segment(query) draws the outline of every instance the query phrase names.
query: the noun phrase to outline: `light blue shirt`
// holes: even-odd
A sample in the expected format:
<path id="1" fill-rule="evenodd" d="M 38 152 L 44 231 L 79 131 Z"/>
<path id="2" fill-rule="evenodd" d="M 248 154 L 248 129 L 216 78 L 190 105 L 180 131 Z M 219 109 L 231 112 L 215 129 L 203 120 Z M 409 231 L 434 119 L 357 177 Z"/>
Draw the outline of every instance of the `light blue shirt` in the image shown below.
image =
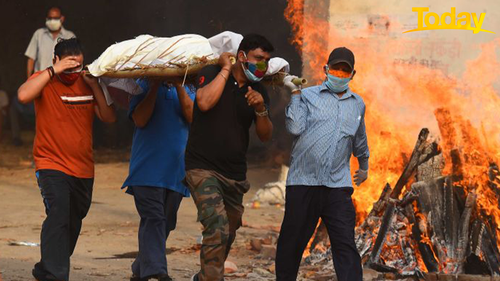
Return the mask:
<path id="1" fill-rule="evenodd" d="M 325 186 L 333 188 L 352 187 L 352 182 L 350 170 L 350 161 L 351 155 L 357 157 L 360 169 L 368 170 L 369 149 L 368 149 L 364 118 L 365 112 L 365 105 L 361 97 L 349 89 L 341 98 L 329 90 L 324 83 L 320 85 L 303 89 L 301 94 L 292 95 L 291 100 L 285 111 L 287 129 L 294 137 L 290 167 L 287 179 L 287 185 Z"/>
<path id="2" fill-rule="evenodd" d="M 74 33 L 62 27 L 56 39 L 52 34 L 48 29 L 49 28 L 44 27 L 39 29 L 34 33 L 25 53 L 25 56 L 34 60 L 35 61 L 34 68 L 34 72 L 39 72 L 37 71 L 43 70 L 52 65 L 52 61 L 54 57 L 54 48 L 60 38 L 65 39 L 69 39 L 76 36 Z"/>

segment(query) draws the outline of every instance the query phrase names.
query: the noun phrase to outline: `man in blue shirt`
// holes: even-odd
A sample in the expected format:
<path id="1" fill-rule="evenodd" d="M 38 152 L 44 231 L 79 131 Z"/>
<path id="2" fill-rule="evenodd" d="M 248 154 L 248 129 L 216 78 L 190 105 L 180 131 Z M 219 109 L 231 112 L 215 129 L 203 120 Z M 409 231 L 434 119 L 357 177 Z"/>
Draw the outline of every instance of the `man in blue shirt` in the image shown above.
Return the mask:
<path id="1" fill-rule="evenodd" d="M 326 225 L 330 239 L 336 275 L 338 281 L 362 281 L 361 261 L 354 242 L 355 210 L 351 197 L 353 190 L 350 171 L 350 162 L 351 154 L 358 158 L 359 170 L 355 172 L 354 181 L 358 186 L 367 179 L 369 153 L 364 121 L 365 105 L 361 97 L 350 90 L 348 84 L 355 74 L 354 65 L 354 54 L 348 49 L 343 47 L 333 50 L 324 69 L 327 78 L 321 85 L 301 90 L 291 82 L 292 77 L 285 78 L 285 83 L 292 91 L 291 101 L 285 111 L 287 130 L 295 137 L 291 157 L 291 163 L 287 180 L 285 215 L 282 225 L 277 247 L 276 268 L 277 280 L 296 280 L 302 254 L 316 227 L 320 218 Z"/>
<path id="2" fill-rule="evenodd" d="M 157 80 L 149 81 L 139 79 L 138 83 L 143 90 L 142 94 L 132 97 L 129 110 L 129 116 L 134 122 L 136 126 L 133 139 L 129 175 L 122 187 L 128 187 L 126 192 L 134 196 L 135 205 L 141 218 L 139 230 L 139 253 L 132 265 L 132 274 L 131 281 L 149 280 L 153 278 L 163 281 L 172 280 L 168 274 L 166 255 L 166 241 L 170 232 L 176 227 L 177 212 L 183 197 L 189 197 L 189 192 L 182 182 L 185 175 L 184 154 L 188 136 L 189 124 L 192 120 L 193 102 L 195 95 L 194 91 L 177 83 L 173 87 Z"/>

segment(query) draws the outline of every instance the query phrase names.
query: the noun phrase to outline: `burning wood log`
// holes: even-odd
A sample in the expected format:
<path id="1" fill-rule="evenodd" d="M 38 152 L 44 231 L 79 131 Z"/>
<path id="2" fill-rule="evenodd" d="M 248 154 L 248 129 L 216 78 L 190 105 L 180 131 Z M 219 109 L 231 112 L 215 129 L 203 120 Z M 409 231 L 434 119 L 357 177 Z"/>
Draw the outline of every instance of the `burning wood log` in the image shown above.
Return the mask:
<path id="1" fill-rule="evenodd" d="M 415 191 L 419 193 L 418 204 L 420 213 L 425 220 L 422 224 L 430 227 L 426 232 L 434 254 L 434 256 L 437 260 L 440 269 L 443 267 L 443 261 L 447 261 L 447 252 L 444 231 L 444 206 L 443 202 L 445 177 L 441 177 L 429 182 L 421 182 L 415 183 L 412 187 Z"/>
<path id="2" fill-rule="evenodd" d="M 417 182 L 412 185 L 412 190 L 415 190 L 419 195 L 418 202 L 420 209 L 421 213 L 424 214 L 431 227 L 435 237 L 436 242 L 440 245 L 444 244 L 443 219 L 442 215 L 443 211 L 442 203 L 443 201 L 443 193 L 445 178 L 441 177 L 428 182 Z"/>
<path id="3" fill-rule="evenodd" d="M 490 189 L 494 191 L 497 197 L 497 201 L 499 206 L 500 206 L 500 171 L 498 165 L 495 163 L 490 163 L 488 171 L 489 185 Z"/>
<path id="4" fill-rule="evenodd" d="M 457 260 L 459 263 L 458 273 L 464 273 L 464 267 L 466 256 L 466 252 L 469 240 L 469 232 L 470 222 L 473 210 L 476 203 L 477 196 L 474 192 L 470 192 L 467 197 L 464 210 L 460 219 L 459 225 L 460 229 L 458 240 L 457 255 Z"/>
<path id="5" fill-rule="evenodd" d="M 423 163 L 417 167 L 417 171 L 416 180 L 417 182 L 422 181 L 430 181 L 434 179 L 442 176 L 442 172 L 445 166 L 444 159 L 443 155 L 441 153 Z"/>
<path id="6" fill-rule="evenodd" d="M 412 239 L 410 226 L 411 224 L 404 210 L 403 204 L 409 203 L 405 206 L 409 206 L 414 197 L 411 193 L 407 193 L 404 199 L 396 203 L 395 213 L 393 217 L 393 220 L 387 233 L 384 246 L 384 251 L 381 252 L 379 260 L 385 265 L 397 270 L 397 276 L 402 277 L 414 275 L 421 271 L 417 258 L 416 252 L 416 247 L 414 247 L 414 240 Z"/>
<path id="7" fill-rule="evenodd" d="M 392 189 L 389 184 L 386 184 L 379 198 L 373 205 L 372 209 L 366 218 L 363 222 L 358 228 L 359 229 L 364 231 L 369 230 L 373 230 L 374 226 L 374 224 L 372 223 L 375 218 L 379 218 L 383 213 L 383 211 L 384 211 L 391 193 L 392 193 Z"/>
<path id="8" fill-rule="evenodd" d="M 395 213 L 395 202 L 391 202 L 387 207 L 383 216 L 380 228 L 371 253 L 368 263 L 369 266 L 378 262 L 383 245 L 385 241 L 387 232 L 392 221 Z"/>
<path id="9" fill-rule="evenodd" d="M 457 181 L 462 180 L 463 178 L 462 162 L 459 150 L 457 149 L 452 149 L 450 153 L 450 155 L 452 162 L 452 171 L 453 179 Z"/>
<path id="10" fill-rule="evenodd" d="M 398 198 L 403 188 L 406 184 L 419 164 L 425 162 L 426 159 L 421 159 L 421 157 L 425 148 L 427 139 L 429 134 L 429 130 L 427 128 L 423 128 L 419 134 L 418 139 L 409 161 L 404 170 L 402 174 L 398 180 L 392 192 L 390 197 L 394 199 Z M 437 153 L 431 156 L 432 152 L 427 155 L 428 158 L 434 157 Z"/>
<path id="11" fill-rule="evenodd" d="M 495 188 L 498 188 L 498 184 L 500 183 L 500 171 L 498 165 L 495 163 L 490 163 L 488 171 L 488 176 L 491 184 L 494 185 Z"/>
<path id="12" fill-rule="evenodd" d="M 399 198 L 404 186 L 405 186 L 415 171 L 418 165 L 424 162 L 438 154 L 438 150 L 432 150 L 425 154 L 424 153 L 427 143 L 426 143 L 429 133 L 429 129 L 425 128 L 421 130 L 421 131 L 409 161 L 391 193 L 390 198 L 395 199 Z M 395 212 L 395 204 L 389 204 L 386 208 L 378 234 L 368 262 L 370 264 L 377 262 L 382 248 L 389 225 Z"/>
<path id="13" fill-rule="evenodd" d="M 374 263 L 369 267 L 379 272 L 389 272 L 397 274 L 398 272 L 399 271 L 395 268 L 379 263 Z"/>
<path id="14" fill-rule="evenodd" d="M 483 274 L 500 275 L 500 255 L 496 244 L 496 240 L 493 240 L 488 226 L 478 218 L 472 224 L 472 231 L 469 244 L 467 262 L 464 266 L 465 272 L 475 274 Z"/>
<path id="15" fill-rule="evenodd" d="M 484 225 L 482 233 L 482 245 L 481 249 L 485 259 L 489 267 L 491 275 L 496 275 L 496 276 L 500 275 L 500 254 L 498 248 L 496 244 L 496 240 L 492 234 L 492 232 L 488 226 Z"/>
<path id="16" fill-rule="evenodd" d="M 443 141 L 442 141 L 441 145 L 448 151 L 452 150 L 452 149 L 456 148 L 456 144 L 458 136 L 457 135 L 457 131 L 454 126 L 454 121 L 449 110 L 445 108 L 440 108 L 435 110 L 435 114 Z"/>
<path id="17" fill-rule="evenodd" d="M 367 254 L 372 247 L 373 243 L 373 237 L 375 228 L 378 224 L 380 218 L 383 214 L 390 196 L 392 189 L 390 185 L 386 184 L 378 200 L 374 204 L 371 211 L 363 222 L 356 230 L 356 245 L 359 253 L 362 258 Z"/>
<path id="18" fill-rule="evenodd" d="M 414 210 L 412 205 L 407 205 L 405 208 L 405 212 L 407 217 L 409 221 L 412 226 L 412 235 L 418 246 L 418 248 L 422 256 L 423 261 L 429 273 L 430 272 L 438 272 L 439 266 L 434 254 L 432 247 L 429 245 L 429 241 L 423 241 L 423 237 L 429 237 L 428 234 L 424 236 L 420 226 L 421 221 L 418 220 L 415 216 Z"/>
<path id="19" fill-rule="evenodd" d="M 470 238 L 468 244 L 466 263 L 464 265 L 464 271 L 470 274 L 488 274 L 490 271 L 486 262 L 483 260 L 481 258 L 482 239 L 485 225 L 479 219 L 475 219 L 471 225 L 471 233 Z"/>
<path id="20" fill-rule="evenodd" d="M 458 244 L 458 225 L 460 217 L 454 192 L 453 182 L 451 177 L 447 177 L 444 187 L 444 197 L 443 195 L 444 203 L 444 234 L 446 245 L 447 255 L 450 260 L 447 264 L 448 267 L 454 267 L 449 269 L 449 272 L 456 272 L 456 251 Z"/>

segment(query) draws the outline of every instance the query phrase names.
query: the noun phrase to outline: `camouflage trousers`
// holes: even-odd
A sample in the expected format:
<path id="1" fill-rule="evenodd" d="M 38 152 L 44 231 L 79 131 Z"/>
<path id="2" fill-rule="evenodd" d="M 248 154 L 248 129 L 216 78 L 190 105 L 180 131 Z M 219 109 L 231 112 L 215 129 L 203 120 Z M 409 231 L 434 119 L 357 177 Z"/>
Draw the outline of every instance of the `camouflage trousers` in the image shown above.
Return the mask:
<path id="1" fill-rule="evenodd" d="M 186 171 L 185 181 L 190 191 L 198 211 L 198 220 L 203 224 L 203 238 L 200 256 L 201 269 L 198 275 L 199 281 L 217 281 L 224 280 L 224 263 L 229 253 L 231 246 L 235 239 L 236 235 L 236 231 L 242 224 L 242 216 L 244 211 L 243 200 L 243 196 L 248 190 L 250 186 L 248 181 L 237 181 L 229 179 L 214 171 L 198 169 L 193 169 Z"/>

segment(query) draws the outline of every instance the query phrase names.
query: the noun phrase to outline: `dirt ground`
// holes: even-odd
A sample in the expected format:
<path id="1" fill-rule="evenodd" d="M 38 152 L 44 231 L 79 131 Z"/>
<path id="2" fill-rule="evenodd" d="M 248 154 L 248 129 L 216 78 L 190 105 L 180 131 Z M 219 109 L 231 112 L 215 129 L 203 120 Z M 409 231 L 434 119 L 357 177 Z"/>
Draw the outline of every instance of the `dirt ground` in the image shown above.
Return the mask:
<path id="1" fill-rule="evenodd" d="M 131 273 L 130 267 L 137 250 L 137 234 L 139 219 L 131 196 L 119 189 L 128 173 L 128 152 L 97 150 L 96 155 L 96 172 L 92 206 L 83 224 L 82 232 L 71 260 L 71 280 L 127 280 Z M 39 246 L 12 246 L 11 242 L 39 242 L 40 229 L 45 216 L 42 200 L 36 183 L 29 144 L 18 148 L 4 142 L 0 146 L 0 224 L 0 274 L 4 281 L 31 280 L 31 268 L 40 259 Z M 278 179 L 279 168 L 250 165 L 248 175 L 252 188 L 245 197 L 244 227 L 240 229 L 229 259 L 238 266 L 238 270 L 227 278 L 234 280 L 263 280 L 273 277 L 268 270 L 273 261 L 249 249 L 249 241 L 254 237 L 277 236 L 276 230 L 279 226 L 283 216 L 283 207 L 271 206 L 251 207 L 251 199 L 257 190 L 266 183 Z M 188 280 L 199 268 L 199 253 L 197 245 L 201 232 L 201 226 L 196 220 L 196 209 L 191 198 L 184 198 L 179 211 L 177 229 L 171 233 L 167 243 L 169 274 L 176 280 Z"/>

